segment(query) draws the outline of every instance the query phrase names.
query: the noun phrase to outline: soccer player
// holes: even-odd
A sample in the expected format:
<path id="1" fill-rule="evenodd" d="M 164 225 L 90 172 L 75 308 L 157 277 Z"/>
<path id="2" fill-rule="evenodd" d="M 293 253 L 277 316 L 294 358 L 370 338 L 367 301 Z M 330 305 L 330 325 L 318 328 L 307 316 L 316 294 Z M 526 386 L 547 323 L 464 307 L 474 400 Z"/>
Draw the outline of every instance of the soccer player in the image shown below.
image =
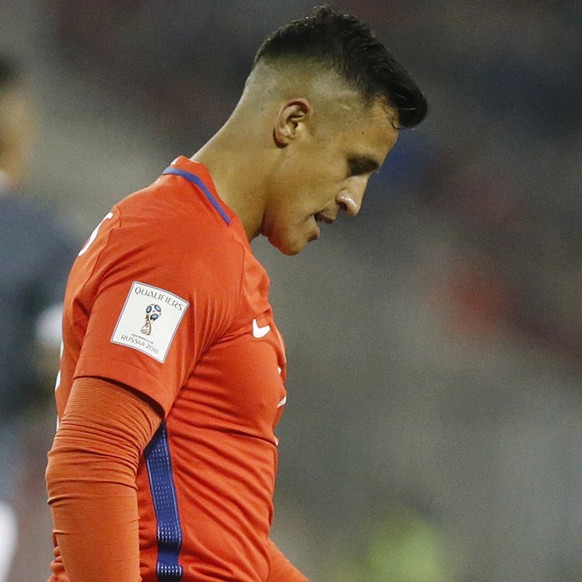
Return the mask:
<path id="1" fill-rule="evenodd" d="M 332 223 L 342 210 L 352 217 L 358 213 L 369 177 L 379 168 L 396 141 L 399 129 L 420 124 L 427 111 L 425 99 L 411 78 L 363 22 L 324 6 L 307 18 L 282 27 L 260 46 L 239 103 L 222 128 L 190 158 L 178 156 L 152 185 L 128 197 L 112 208 L 85 243 L 71 272 L 65 299 L 64 346 L 56 396 L 59 425 L 49 457 L 47 484 L 54 525 L 55 556 L 50 582 L 95 582 L 176 581 L 297 582 L 307 580 L 270 541 L 278 442 L 274 430 L 286 403 L 286 363 L 284 347 L 269 303 L 267 274 L 252 253 L 250 241 L 261 234 L 285 254 L 294 255 L 320 236 L 320 223 Z"/>

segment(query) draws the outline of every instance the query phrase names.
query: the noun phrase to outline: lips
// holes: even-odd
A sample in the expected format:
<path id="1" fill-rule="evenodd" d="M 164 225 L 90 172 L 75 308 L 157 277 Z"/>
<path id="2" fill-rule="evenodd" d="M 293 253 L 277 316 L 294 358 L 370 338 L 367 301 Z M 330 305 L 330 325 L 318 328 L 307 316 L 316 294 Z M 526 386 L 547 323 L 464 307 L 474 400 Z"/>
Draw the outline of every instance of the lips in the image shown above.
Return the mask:
<path id="1" fill-rule="evenodd" d="M 314 216 L 316 221 L 319 223 L 331 224 L 335 221 L 335 217 L 333 217 L 329 215 L 324 212 L 316 212 Z"/>
<path id="2" fill-rule="evenodd" d="M 316 240 L 320 237 L 321 233 L 319 225 L 322 224 L 332 224 L 336 220 L 337 216 L 333 216 L 324 211 L 313 214 L 313 218 L 315 222 L 315 227 L 314 232 L 312 236 L 309 241 Z"/>

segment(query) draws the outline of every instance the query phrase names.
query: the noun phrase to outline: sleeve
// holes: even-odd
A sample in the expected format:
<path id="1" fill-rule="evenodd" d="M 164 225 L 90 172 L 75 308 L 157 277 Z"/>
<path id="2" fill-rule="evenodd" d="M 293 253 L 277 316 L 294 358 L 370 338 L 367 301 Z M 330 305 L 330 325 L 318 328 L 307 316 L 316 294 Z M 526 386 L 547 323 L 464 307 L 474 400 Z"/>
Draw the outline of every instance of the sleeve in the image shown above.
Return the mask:
<path id="1" fill-rule="evenodd" d="M 57 572 L 64 567 L 70 582 L 136 582 L 140 580 L 138 514 L 136 491 L 136 476 L 140 455 L 161 422 L 161 411 L 151 402 L 131 390 L 94 378 L 76 380 L 49 455 L 46 480 L 57 545 L 56 560 L 53 564 L 53 571 Z"/>
<path id="2" fill-rule="evenodd" d="M 76 274 L 84 273 L 75 292 L 79 320 L 88 310 L 89 318 L 74 376 L 102 377 L 130 386 L 151 398 L 168 412 L 180 388 L 204 351 L 224 332 L 232 318 L 240 295 L 242 259 L 225 248 L 213 231 L 206 232 L 203 225 L 197 228 L 167 219 L 160 224 L 150 217 L 123 220 L 117 212 L 101 226 L 104 231 L 80 258 L 75 267 Z"/>
<path id="3" fill-rule="evenodd" d="M 268 549 L 270 560 L 270 568 L 267 582 L 308 582 L 308 579 L 296 568 L 288 560 L 277 547 L 272 540 L 268 540 Z"/>

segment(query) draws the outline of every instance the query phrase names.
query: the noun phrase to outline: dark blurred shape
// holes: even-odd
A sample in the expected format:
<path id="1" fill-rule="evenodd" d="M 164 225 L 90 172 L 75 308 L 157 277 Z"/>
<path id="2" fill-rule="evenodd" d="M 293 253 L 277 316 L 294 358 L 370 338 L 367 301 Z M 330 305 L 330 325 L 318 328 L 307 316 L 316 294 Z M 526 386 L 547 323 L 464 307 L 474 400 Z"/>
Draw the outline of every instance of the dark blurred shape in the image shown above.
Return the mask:
<path id="1" fill-rule="evenodd" d="M 36 120 L 35 106 L 27 85 L 17 64 L 0 55 L 0 358 L 0 529 L 5 540 L 0 553 L 0 580 L 4 579 L 16 543 L 15 516 L 12 505 L 20 494 L 28 459 L 24 438 L 29 427 L 26 420 L 37 408 L 49 404 L 51 392 L 42 367 L 43 358 L 49 357 L 52 364 L 51 375 L 55 373 L 58 360 L 60 310 L 67 274 L 74 257 L 73 239 L 56 214 L 47 208 L 39 201 L 27 196 L 22 189 L 27 175 L 29 150 L 34 139 Z"/>

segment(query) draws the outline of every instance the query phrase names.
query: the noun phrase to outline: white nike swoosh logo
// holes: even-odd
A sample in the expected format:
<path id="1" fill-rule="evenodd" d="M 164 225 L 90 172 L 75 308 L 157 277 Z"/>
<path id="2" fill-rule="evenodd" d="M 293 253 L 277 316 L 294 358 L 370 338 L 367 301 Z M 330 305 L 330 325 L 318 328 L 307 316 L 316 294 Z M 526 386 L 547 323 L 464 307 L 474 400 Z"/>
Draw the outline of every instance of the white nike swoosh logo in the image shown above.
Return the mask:
<path id="1" fill-rule="evenodd" d="M 279 408 L 285 405 L 287 401 L 287 396 L 286 396 L 284 397 L 283 397 L 279 403 L 278 402 L 277 408 Z"/>
<path id="2" fill-rule="evenodd" d="M 267 335 L 270 331 L 271 329 L 270 325 L 268 325 L 261 327 L 258 324 L 256 319 L 253 319 L 252 326 L 253 324 L 253 336 L 258 339 L 260 339 Z"/>

